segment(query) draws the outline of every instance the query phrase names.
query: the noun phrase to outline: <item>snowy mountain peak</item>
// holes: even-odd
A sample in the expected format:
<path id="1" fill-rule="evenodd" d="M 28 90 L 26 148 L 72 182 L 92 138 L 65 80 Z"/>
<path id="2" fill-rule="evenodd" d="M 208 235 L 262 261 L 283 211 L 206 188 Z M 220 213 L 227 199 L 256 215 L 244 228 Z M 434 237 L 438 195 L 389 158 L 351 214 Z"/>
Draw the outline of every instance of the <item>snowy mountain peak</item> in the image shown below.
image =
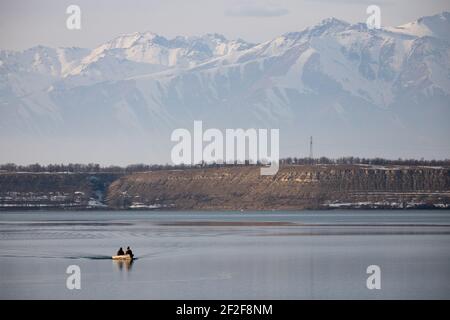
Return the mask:
<path id="1" fill-rule="evenodd" d="M 288 41 L 296 41 L 305 38 L 319 37 L 325 35 L 329 35 L 338 33 L 348 29 L 352 27 L 352 25 L 342 20 L 337 19 L 333 17 L 321 20 L 318 24 L 311 27 L 309 27 L 299 32 L 290 32 L 286 33 L 281 37 Z M 279 42 L 281 38 L 280 36 L 277 40 Z"/>
<path id="2" fill-rule="evenodd" d="M 152 32 L 149 31 L 145 32 L 138 32 L 122 35 L 96 48 L 87 56 L 83 59 L 82 64 L 71 72 L 71 75 L 76 75 L 85 74 L 86 77 L 99 80 L 98 75 L 104 74 L 105 68 L 113 69 L 120 68 L 120 61 L 126 61 L 122 66 L 131 69 L 137 69 L 129 74 L 131 76 L 140 71 L 137 65 L 131 66 L 132 63 L 142 63 L 155 66 L 150 69 L 146 67 L 141 69 L 141 72 L 152 72 L 164 70 L 165 68 L 180 67 L 192 67 L 211 58 L 222 56 L 233 52 L 247 49 L 254 45 L 241 40 L 228 40 L 222 35 L 216 33 L 212 33 L 201 36 L 179 36 L 169 39 Z M 100 66 L 99 61 L 109 61 L 104 63 Z M 121 73 L 126 72 L 126 70 L 122 70 Z M 104 64 L 108 63 L 109 67 Z"/>
<path id="3" fill-rule="evenodd" d="M 325 34 L 334 33 L 339 32 L 344 30 L 350 26 L 350 24 L 344 21 L 331 17 L 333 18 L 328 18 L 321 21 L 321 22 L 309 29 L 309 33 L 313 36 L 319 36 Z"/>
<path id="4" fill-rule="evenodd" d="M 436 31 L 443 32 L 442 28 L 448 27 L 450 23 L 450 12 L 442 12 L 442 13 L 431 16 L 427 16 L 419 18 L 414 24 L 422 25 L 426 26 L 430 29 Z"/>
<path id="5" fill-rule="evenodd" d="M 207 38 L 221 42 L 225 42 L 228 41 L 224 35 L 216 33 L 208 33 L 203 37 Z"/>
<path id="6" fill-rule="evenodd" d="M 338 19 L 334 17 L 330 17 L 330 18 L 323 19 L 322 21 L 318 23 L 315 27 L 336 28 L 344 27 L 344 28 L 349 26 L 350 25 L 348 22 Z"/>
<path id="7" fill-rule="evenodd" d="M 450 45 L 448 41 L 449 13 L 445 12 L 395 28 L 369 30 L 364 23 L 352 24 L 332 18 L 299 32 L 288 33 L 257 45 L 240 40 L 230 40 L 221 34 L 211 33 L 200 36 L 182 36 L 167 38 L 152 32 L 139 32 L 122 35 L 93 49 L 35 47 L 22 52 L 0 51 L 0 134 L 5 137 L 29 132 L 31 138 L 47 132 L 51 136 L 84 134 L 90 139 L 104 133 L 110 143 L 113 134 L 136 134 L 135 139 L 143 138 L 145 133 L 152 133 L 143 143 L 157 142 L 154 133 L 170 128 L 191 126 L 193 120 L 202 119 L 214 127 L 265 127 L 282 128 L 286 137 L 292 132 L 292 141 L 298 141 L 299 136 L 317 135 L 320 140 L 338 144 L 353 139 L 347 132 L 361 132 L 354 143 L 365 141 L 381 141 L 399 136 L 398 147 L 409 145 L 412 139 L 420 140 L 422 144 L 443 140 L 447 151 L 450 110 Z M 379 130 L 382 122 L 383 132 Z"/>
<path id="8" fill-rule="evenodd" d="M 134 45 L 146 43 L 150 42 L 161 43 L 163 44 L 168 40 L 162 37 L 155 33 L 148 31 L 146 32 L 137 32 L 120 36 L 107 43 L 110 49 L 117 48 L 129 48 Z"/>
<path id="9" fill-rule="evenodd" d="M 442 12 L 442 13 L 431 16 L 422 17 L 415 21 L 402 25 L 392 28 L 388 28 L 389 30 L 394 32 L 401 33 L 413 36 L 420 37 L 428 36 L 438 38 L 446 41 L 450 41 L 450 12 Z"/>

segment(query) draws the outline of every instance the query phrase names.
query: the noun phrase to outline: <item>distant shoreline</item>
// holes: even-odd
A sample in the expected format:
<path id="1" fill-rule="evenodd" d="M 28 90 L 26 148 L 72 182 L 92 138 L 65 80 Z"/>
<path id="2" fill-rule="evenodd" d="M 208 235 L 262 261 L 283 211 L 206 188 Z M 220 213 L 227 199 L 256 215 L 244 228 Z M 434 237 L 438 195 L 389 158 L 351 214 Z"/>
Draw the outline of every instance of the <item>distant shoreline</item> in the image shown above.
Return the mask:
<path id="1" fill-rule="evenodd" d="M 296 212 L 319 211 L 327 212 L 338 211 L 384 211 L 418 211 L 422 210 L 445 211 L 450 211 L 450 206 L 445 208 L 430 206 L 419 206 L 421 207 L 407 208 L 390 208 L 368 207 L 356 207 L 334 208 L 318 208 L 310 209 L 312 208 L 296 209 L 250 209 L 241 211 L 239 210 L 215 209 L 169 209 L 137 209 L 105 208 L 62 208 L 58 207 L 46 208 L 29 208 L 25 207 L 9 208 L 0 207 L 0 213 L 11 212 L 78 212 L 76 211 L 85 212 L 99 212 L 97 211 L 122 212 L 124 211 L 129 212 L 188 212 L 204 212 L 237 213 L 258 212 L 256 213 L 272 212 L 276 213 L 283 212 Z"/>

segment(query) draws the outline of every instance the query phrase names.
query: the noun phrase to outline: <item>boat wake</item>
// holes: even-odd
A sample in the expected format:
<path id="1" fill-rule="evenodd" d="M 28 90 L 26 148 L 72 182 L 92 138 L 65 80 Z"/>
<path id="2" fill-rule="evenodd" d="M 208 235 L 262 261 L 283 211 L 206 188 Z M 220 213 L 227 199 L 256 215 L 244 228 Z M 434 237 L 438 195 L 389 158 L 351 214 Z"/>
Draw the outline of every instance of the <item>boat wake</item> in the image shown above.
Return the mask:
<path id="1" fill-rule="evenodd" d="M 69 256 L 47 255 L 31 255 L 9 254 L 3 254 L 5 255 L 0 255 L 0 258 L 33 258 L 54 259 L 72 259 L 76 260 L 78 259 L 99 260 L 111 260 L 111 256 L 103 255 L 73 255 Z"/>

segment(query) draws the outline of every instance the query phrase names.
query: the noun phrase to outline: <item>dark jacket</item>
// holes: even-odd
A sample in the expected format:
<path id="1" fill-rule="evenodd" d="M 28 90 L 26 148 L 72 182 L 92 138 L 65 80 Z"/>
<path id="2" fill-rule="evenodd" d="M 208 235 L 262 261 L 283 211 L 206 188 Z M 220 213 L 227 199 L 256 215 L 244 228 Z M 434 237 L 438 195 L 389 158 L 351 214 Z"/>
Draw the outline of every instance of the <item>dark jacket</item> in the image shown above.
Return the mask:
<path id="1" fill-rule="evenodd" d="M 117 255 L 124 255 L 125 254 L 123 250 L 122 251 L 121 247 L 117 253 Z"/>

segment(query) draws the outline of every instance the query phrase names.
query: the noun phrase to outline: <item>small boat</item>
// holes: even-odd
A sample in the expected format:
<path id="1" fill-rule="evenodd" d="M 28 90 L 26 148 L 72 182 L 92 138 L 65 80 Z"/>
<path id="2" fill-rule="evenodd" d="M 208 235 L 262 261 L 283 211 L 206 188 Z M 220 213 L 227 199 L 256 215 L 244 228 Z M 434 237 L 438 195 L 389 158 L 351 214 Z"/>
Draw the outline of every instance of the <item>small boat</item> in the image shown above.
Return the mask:
<path id="1" fill-rule="evenodd" d="M 115 260 L 132 260 L 133 258 L 134 257 L 128 254 L 126 255 L 118 255 L 112 256 L 112 259 Z"/>

